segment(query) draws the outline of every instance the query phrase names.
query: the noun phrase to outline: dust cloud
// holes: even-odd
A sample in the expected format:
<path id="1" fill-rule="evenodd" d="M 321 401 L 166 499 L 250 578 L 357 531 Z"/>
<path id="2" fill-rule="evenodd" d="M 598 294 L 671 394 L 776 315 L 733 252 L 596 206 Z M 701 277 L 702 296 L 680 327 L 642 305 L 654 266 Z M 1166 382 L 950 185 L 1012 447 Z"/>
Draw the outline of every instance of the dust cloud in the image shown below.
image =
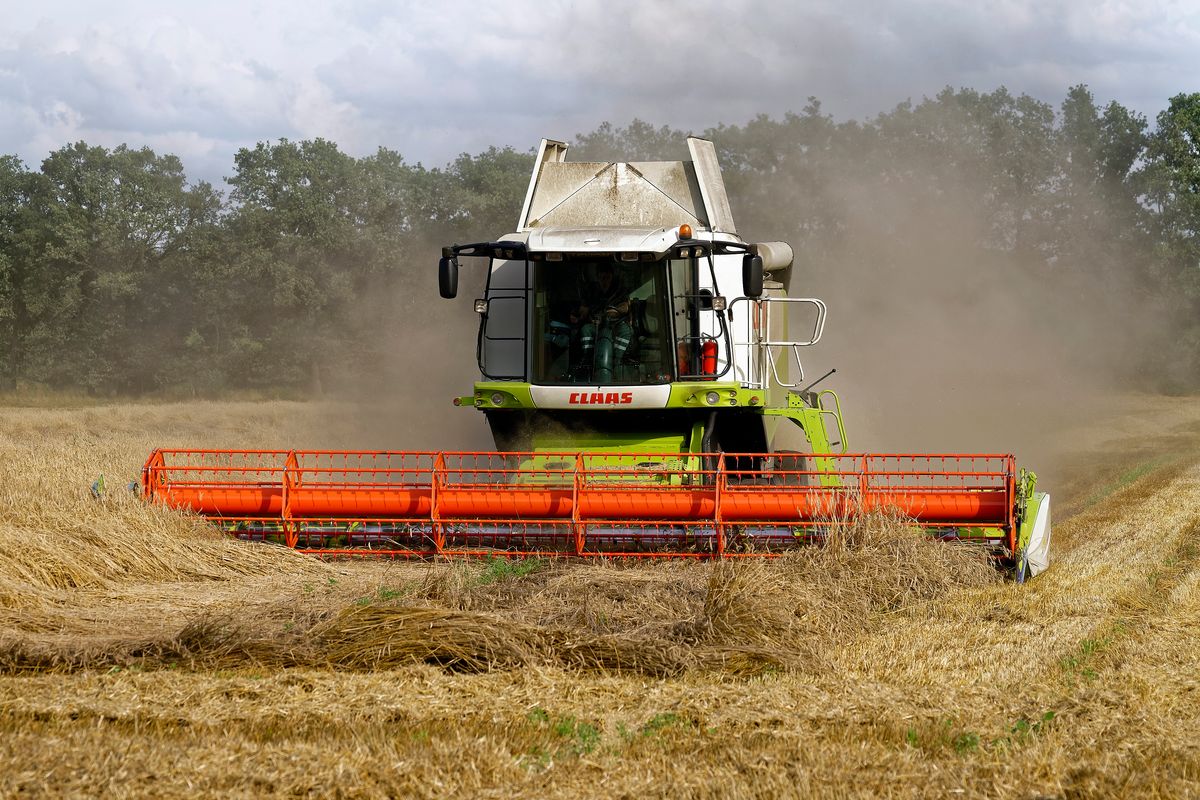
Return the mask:
<path id="1" fill-rule="evenodd" d="M 731 202 L 742 233 L 751 240 L 788 239 L 796 250 L 789 295 L 820 297 L 829 305 L 829 317 L 822 343 L 802 352 L 810 380 L 836 366 L 838 372 L 820 385 L 840 393 L 851 451 L 1015 453 L 1019 462 L 1054 480 L 1063 429 L 1103 411 L 1110 398 L 1136 390 L 1149 354 L 1164 335 L 1152 306 L 1131 279 L 1109 270 L 1102 276 L 995 239 L 996 219 L 980 199 L 988 189 L 967 182 L 916 200 L 903 185 L 846 177 L 813 188 L 840 219 L 838 231 L 815 247 L 804 209 L 779 206 L 755 219 L 752 200 L 732 191 Z M 405 262 L 395 285 L 364 301 L 362 317 L 385 321 L 370 338 L 376 349 L 334 395 L 351 403 L 353 421 L 339 420 L 340 446 L 379 449 L 490 449 L 493 444 L 482 414 L 450 404 L 454 396 L 469 393 L 478 375 L 474 353 L 478 321 L 470 302 L 482 292 L 485 264 L 464 260 L 457 300 L 441 300 L 435 287 L 439 243 L 431 243 L 422 259 L 418 253 Z"/>
<path id="2" fill-rule="evenodd" d="M 1049 261 L 1037 253 L 1017 257 L 1011 249 L 980 246 L 995 234 L 977 199 L 986 189 L 965 184 L 954 187 L 935 204 L 910 202 L 901 189 L 843 179 L 825 188 L 827 199 L 841 209 L 845 226 L 835 248 L 805 259 L 800 247 L 790 280 L 790 295 L 822 297 L 830 309 L 822 343 L 803 352 L 809 376 L 818 376 L 834 366 L 839 371 L 820 386 L 840 393 L 851 451 L 1015 453 L 1019 462 L 1052 481 L 1062 462 L 1063 430 L 1103 412 L 1110 399 L 1137 389 L 1137 377 L 1162 334 L 1153 309 L 1127 278 L 1100 276 Z"/>
<path id="3" fill-rule="evenodd" d="M 330 402 L 325 431 L 314 431 L 314 439 L 327 441 L 329 447 L 380 450 L 490 450 L 495 447 L 483 415 L 472 408 L 453 406 L 453 397 L 471 394 L 479 377 L 475 349 L 479 318 L 472 309 L 472 299 L 483 295 L 487 260 L 461 258 L 459 294 L 453 301 L 440 298 L 437 283 L 437 267 L 441 246 L 450 242 L 431 242 L 399 263 L 392 278 L 361 299 L 356 310 L 359 324 L 374 326 L 356 337 L 366 343 L 365 349 L 338 363 L 326 365 L 326 372 L 333 377 L 324 387 Z M 480 232 L 481 239 L 496 233 Z"/>

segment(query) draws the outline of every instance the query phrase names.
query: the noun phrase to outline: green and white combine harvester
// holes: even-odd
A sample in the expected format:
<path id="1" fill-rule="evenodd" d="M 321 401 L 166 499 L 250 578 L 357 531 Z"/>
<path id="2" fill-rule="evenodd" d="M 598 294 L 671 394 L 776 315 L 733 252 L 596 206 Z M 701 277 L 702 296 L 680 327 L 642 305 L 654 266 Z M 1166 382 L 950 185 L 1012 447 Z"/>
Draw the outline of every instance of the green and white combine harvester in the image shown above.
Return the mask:
<path id="1" fill-rule="evenodd" d="M 483 412 L 496 442 L 490 452 L 230 451 L 155 450 L 143 473 L 145 495 L 209 516 L 243 538 L 269 539 L 325 554 L 447 555 L 488 553 L 622 556 L 739 557 L 770 555 L 822 536 L 866 513 L 892 513 L 940 538 L 984 546 L 1021 581 L 1047 568 L 1050 537 L 1050 499 L 1009 454 L 851 454 L 836 393 L 805 377 L 800 355 L 822 339 L 828 309 L 818 298 L 791 296 L 793 250 L 784 242 L 748 243 L 738 236 L 712 142 L 689 137 L 690 162 L 566 162 L 566 144 L 543 139 L 515 231 L 494 240 L 444 247 L 438 269 L 441 296 L 455 298 L 462 259 L 485 261 L 484 295 L 477 300 L 479 381 L 454 404 Z M 808 446 L 803 453 L 775 448 L 790 427 Z"/>

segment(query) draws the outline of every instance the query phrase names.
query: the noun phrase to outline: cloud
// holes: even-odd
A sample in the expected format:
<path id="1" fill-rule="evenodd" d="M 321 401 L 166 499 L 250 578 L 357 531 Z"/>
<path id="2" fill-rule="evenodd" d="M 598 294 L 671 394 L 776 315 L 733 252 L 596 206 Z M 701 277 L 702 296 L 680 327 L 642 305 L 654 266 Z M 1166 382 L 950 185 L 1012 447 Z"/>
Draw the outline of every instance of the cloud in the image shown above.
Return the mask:
<path id="1" fill-rule="evenodd" d="M 1056 102 L 1072 83 L 1088 83 L 1101 101 L 1115 99 L 1149 115 L 1164 107 L 1171 94 L 1198 88 L 1180 84 L 1200 67 L 1200 15 L 1184 3 L 1003 0 L 916 0 L 901 4 L 815 0 L 800 3 L 757 0 L 671 0 L 649 3 L 630 0 L 512 0 L 506 3 L 342 2 L 338 4 L 223 0 L 186 6 L 134 0 L 103 5 L 52 0 L 15 8 L 0 35 L 0 152 L 17 153 L 32 164 L 70 140 L 176 148 L 192 171 L 214 181 L 231 169 L 233 151 L 263 139 L 324 137 L 359 155 L 384 145 L 431 165 L 496 143 L 528 148 L 542 135 L 568 137 L 606 120 L 623 123 L 634 117 L 693 130 L 801 108 L 812 94 L 838 117 L 866 117 L 950 85 L 989 90 L 1000 85 Z"/>

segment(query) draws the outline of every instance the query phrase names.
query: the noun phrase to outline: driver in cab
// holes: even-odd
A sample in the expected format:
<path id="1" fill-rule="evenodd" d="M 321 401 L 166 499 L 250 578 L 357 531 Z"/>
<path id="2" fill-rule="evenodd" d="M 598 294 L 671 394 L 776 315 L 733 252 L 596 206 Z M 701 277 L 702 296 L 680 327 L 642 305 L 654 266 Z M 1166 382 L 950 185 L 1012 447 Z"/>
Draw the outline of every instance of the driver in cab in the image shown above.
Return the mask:
<path id="1" fill-rule="evenodd" d="M 584 365 L 593 364 L 597 335 L 603 332 L 611 332 L 613 364 L 619 364 L 630 344 L 633 331 L 628 319 L 630 308 L 629 292 L 615 274 L 614 265 L 610 263 L 602 263 L 596 268 L 596 282 L 590 282 L 583 287 L 578 306 L 569 314 L 572 325 L 582 324 L 578 332 Z"/>

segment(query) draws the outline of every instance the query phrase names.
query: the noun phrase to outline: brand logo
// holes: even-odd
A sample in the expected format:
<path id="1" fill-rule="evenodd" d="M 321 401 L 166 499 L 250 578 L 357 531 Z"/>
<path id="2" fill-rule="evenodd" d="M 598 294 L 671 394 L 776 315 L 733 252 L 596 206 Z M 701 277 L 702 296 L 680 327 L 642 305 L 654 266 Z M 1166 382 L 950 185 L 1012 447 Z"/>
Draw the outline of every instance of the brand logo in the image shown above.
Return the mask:
<path id="1" fill-rule="evenodd" d="M 631 404 L 633 400 L 633 392 L 574 392 L 569 395 L 568 403 L 578 405 L 602 405 Z"/>

